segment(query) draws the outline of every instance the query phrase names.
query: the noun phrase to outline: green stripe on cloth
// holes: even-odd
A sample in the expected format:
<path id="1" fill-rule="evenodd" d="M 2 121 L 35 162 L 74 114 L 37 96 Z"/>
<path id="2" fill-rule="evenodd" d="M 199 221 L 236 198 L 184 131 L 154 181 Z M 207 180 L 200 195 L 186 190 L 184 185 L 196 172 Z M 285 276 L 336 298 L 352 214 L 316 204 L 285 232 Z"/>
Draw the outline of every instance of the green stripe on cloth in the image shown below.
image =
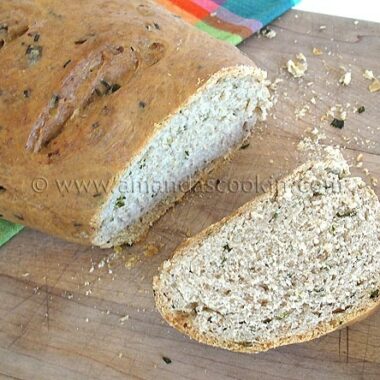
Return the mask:
<path id="1" fill-rule="evenodd" d="M 195 24 L 196 27 L 201 30 L 220 40 L 222 40 L 230 43 L 234 45 L 236 45 L 243 41 L 243 39 L 241 36 L 231 33 L 218 29 L 215 28 L 205 23 L 200 21 Z"/>
<path id="2" fill-rule="evenodd" d="M 23 226 L 16 224 L 0 219 L 0 246 L 1 246 L 11 239 L 14 236 L 23 229 Z"/>

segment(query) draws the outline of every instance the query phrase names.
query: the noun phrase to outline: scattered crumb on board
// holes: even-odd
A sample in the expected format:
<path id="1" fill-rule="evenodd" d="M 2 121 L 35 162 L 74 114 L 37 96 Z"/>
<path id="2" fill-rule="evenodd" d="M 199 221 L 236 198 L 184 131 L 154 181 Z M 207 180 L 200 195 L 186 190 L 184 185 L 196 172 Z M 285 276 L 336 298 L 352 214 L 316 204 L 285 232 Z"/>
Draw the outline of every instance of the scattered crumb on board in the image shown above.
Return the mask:
<path id="1" fill-rule="evenodd" d="M 290 59 L 288 61 L 286 66 L 288 71 L 293 77 L 298 78 L 303 77 L 308 68 L 308 66 L 306 58 L 303 53 L 298 53 L 295 60 L 294 61 Z"/>
<path id="2" fill-rule="evenodd" d="M 152 244 L 148 244 L 144 246 L 144 256 L 148 257 L 152 257 L 159 253 L 159 248 L 155 245 Z"/>
<path id="3" fill-rule="evenodd" d="M 271 39 L 275 38 L 277 34 L 276 31 L 268 27 L 266 27 L 262 29 L 261 28 L 260 33 L 261 35 L 269 39 Z"/>
<path id="4" fill-rule="evenodd" d="M 346 71 L 346 69 L 342 66 L 343 73 L 339 79 L 339 84 L 346 86 L 347 86 L 351 83 L 352 77 L 352 75 L 350 71 Z"/>
<path id="5" fill-rule="evenodd" d="M 372 93 L 380 91 L 380 82 L 376 77 L 369 86 L 369 88 L 368 86 L 370 92 Z"/>
<path id="6" fill-rule="evenodd" d="M 323 55 L 323 51 L 321 49 L 314 47 L 312 51 L 313 53 L 313 55 L 318 56 Z"/>
<path id="7" fill-rule="evenodd" d="M 363 77 L 368 80 L 372 81 L 368 88 L 371 93 L 374 93 L 380 91 L 380 83 L 379 79 L 375 76 L 372 70 L 366 69 L 363 72 Z"/>

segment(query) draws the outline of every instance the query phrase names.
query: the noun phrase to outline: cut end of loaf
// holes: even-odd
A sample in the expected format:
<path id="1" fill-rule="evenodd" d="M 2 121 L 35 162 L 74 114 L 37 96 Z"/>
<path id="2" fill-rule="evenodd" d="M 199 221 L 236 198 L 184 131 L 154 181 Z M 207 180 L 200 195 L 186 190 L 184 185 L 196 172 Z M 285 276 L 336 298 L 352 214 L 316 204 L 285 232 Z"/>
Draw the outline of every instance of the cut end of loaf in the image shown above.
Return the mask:
<path id="1" fill-rule="evenodd" d="M 286 344 L 306 341 L 322 335 L 363 316 L 378 305 L 380 293 L 380 204 L 374 192 L 359 178 L 349 177 L 348 166 L 339 151 L 327 147 L 325 160 L 304 165 L 291 176 L 279 183 L 277 192 L 265 195 L 246 205 L 231 217 L 211 227 L 199 236 L 192 239 L 179 249 L 172 259 L 164 264 L 154 282 L 155 297 L 159 311 L 170 324 L 191 337 L 204 343 L 237 351 L 256 352 Z"/>
<path id="2" fill-rule="evenodd" d="M 131 244 L 140 238 L 154 222 L 208 171 L 212 168 L 216 161 L 228 155 L 242 144 L 250 135 L 257 119 L 264 119 L 270 106 L 269 93 L 266 84 L 266 73 L 259 69 L 249 66 L 236 66 L 219 71 L 213 76 L 178 110 L 157 126 L 157 133 L 126 169 L 122 175 L 119 183 L 106 203 L 96 221 L 98 229 L 92 244 L 105 248 L 126 243 Z"/>

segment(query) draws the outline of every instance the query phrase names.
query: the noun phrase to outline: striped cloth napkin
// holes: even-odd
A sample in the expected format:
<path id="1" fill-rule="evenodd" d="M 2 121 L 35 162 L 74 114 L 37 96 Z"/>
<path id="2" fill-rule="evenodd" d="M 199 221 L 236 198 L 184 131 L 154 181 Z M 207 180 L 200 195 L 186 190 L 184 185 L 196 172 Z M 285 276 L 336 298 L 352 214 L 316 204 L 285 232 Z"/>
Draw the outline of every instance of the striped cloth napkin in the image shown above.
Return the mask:
<path id="1" fill-rule="evenodd" d="M 295 5 L 301 0 L 155 0 L 160 4 L 183 19 L 218 39 L 226 41 L 234 45 L 237 45 Z"/>
<path id="2" fill-rule="evenodd" d="M 160 4 L 173 13 L 216 38 L 230 43 L 236 45 L 256 32 L 299 2 L 301 0 L 155 0 Z M 4 220 L 0 219 L 0 247 L 20 231 L 23 227 Z"/>
<path id="3" fill-rule="evenodd" d="M 23 226 L 16 224 L 0 219 L 0 247 L 4 244 L 20 231 L 22 230 Z"/>

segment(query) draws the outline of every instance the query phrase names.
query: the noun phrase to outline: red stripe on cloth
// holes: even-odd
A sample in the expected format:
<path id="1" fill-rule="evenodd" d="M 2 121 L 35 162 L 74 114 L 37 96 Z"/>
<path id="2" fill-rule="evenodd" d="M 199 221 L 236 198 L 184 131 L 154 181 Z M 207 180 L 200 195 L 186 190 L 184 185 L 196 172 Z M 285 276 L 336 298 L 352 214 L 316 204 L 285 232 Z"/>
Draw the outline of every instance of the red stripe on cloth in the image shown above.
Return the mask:
<path id="1" fill-rule="evenodd" d="M 174 14 L 181 17 L 184 20 L 192 24 L 196 24 L 199 20 L 199 19 L 188 12 L 187 12 L 180 7 L 180 6 L 173 4 L 172 0 L 155 0 L 157 3 L 161 5 L 169 11 Z"/>
<path id="2" fill-rule="evenodd" d="M 171 2 L 181 8 L 187 12 L 192 14 L 194 16 L 202 20 L 208 16 L 209 12 L 201 7 L 195 4 L 190 0 L 171 0 Z"/>

